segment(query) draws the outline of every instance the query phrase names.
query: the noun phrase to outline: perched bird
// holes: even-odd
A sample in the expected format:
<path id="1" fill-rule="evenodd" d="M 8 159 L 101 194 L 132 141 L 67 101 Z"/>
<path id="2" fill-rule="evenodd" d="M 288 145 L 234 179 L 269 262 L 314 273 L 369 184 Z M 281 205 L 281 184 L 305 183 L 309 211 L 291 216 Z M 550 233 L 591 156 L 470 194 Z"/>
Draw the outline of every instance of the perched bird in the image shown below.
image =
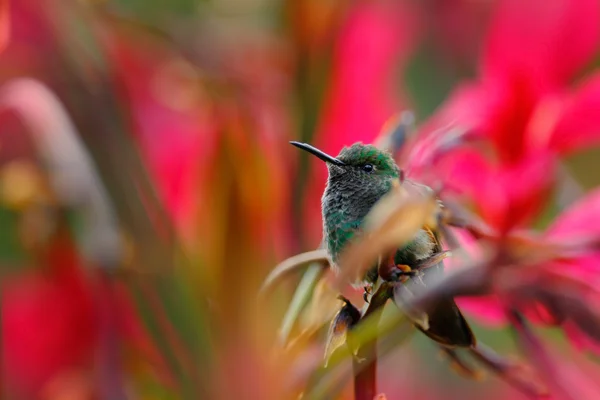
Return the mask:
<path id="1" fill-rule="evenodd" d="M 328 170 L 328 180 L 322 199 L 323 234 L 325 246 L 334 264 L 338 262 L 340 255 L 353 238 L 360 234 L 365 218 L 373 206 L 385 195 L 389 192 L 395 183 L 402 183 L 401 171 L 390 154 L 373 146 L 359 143 L 343 148 L 337 157 L 333 157 L 308 144 L 296 142 L 290 142 L 295 146 L 314 155 L 326 163 Z M 424 226 L 408 244 L 398 249 L 393 257 L 391 268 L 386 270 L 390 273 L 382 274 L 381 261 L 367 272 L 364 279 L 368 285 L 372 285 L 379 277 L 389 281 L 403 280 L 408 294 L 423 287 L 443 273 L 443 257 L 438 256 L 443 253 L 438 233 Z M 432 339 L 445 347 L 474 347 L 475 338 L 468 324 L 452 298 L 439 303 L 428 311 L 425 321 L 413 319 L 415 326 Z"/>

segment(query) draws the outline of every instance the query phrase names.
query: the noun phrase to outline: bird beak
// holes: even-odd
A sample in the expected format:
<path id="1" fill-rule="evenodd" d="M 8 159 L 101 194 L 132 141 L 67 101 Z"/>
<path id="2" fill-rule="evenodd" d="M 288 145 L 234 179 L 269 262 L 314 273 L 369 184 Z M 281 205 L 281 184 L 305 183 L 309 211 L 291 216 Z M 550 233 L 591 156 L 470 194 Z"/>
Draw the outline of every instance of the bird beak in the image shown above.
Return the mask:
<path id="1" fill-rule="evenodd" d="M 335 165 L 342 166 L 347 165 L 343 161 L 331 156 L 316 148 L 312 146 L 305 143 L 295 142 L 297 141 L 292 141 L 289 143 L 314 155 L 320 159 L 328 163 L 331 163 Z"/>

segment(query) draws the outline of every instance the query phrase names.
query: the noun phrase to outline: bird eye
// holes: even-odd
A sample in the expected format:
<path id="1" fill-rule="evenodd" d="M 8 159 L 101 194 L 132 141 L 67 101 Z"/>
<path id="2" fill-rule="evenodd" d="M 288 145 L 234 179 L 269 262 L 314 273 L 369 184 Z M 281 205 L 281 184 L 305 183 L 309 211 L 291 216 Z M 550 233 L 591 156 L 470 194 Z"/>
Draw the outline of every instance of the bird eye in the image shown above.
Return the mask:
<path id="1" fill-rule="evenodd" d="M 362 166 L 362 170 L 368 173 L 373 171 L 374 168 L 372 164 L 366 164 Z"/>

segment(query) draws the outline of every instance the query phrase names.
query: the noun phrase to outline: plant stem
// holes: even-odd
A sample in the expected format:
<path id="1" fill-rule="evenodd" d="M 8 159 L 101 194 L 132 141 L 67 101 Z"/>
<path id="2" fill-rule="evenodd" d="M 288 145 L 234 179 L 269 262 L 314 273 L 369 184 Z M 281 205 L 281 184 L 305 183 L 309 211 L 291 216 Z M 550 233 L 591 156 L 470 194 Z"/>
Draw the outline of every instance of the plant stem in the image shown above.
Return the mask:
<path id="1" fill-rule="evenodd" d="M 378 357 L 377 354 L 377 341 L 373 340 L 358 348 L 356 355 L 353 359 L 354 381 L 354 394 L 355 400 L 372 400 L 375 396 L 377 392 L 376 386 L 377 366 Z M 371 298 L 369 305 L 365 311 L 361 321 L 368 317 L 376 311 L 384 306 L 386 302 L 391 296 L 391 288 L 387 283 L 383 283 L 377 290 Z M 369 323 L 378 325 L 381 313 L 379 313 L 368 319 Z"/>
<path id="2" fill-rule="evenodd" d="M 371 360 L 362 361 L 367 364 L 364 368 L 360 361 L 356 359 L 353 360 L 353 367 L 354 371 L 361 370 L 354 376 L 354 390 L 355 400 L 371 400 L 375 397 L 376 393 L 377 358 L 376 355 L 376 342 L 368 345 L 365 349 L 370 353 L 372 352 L 375 358 Z"/>

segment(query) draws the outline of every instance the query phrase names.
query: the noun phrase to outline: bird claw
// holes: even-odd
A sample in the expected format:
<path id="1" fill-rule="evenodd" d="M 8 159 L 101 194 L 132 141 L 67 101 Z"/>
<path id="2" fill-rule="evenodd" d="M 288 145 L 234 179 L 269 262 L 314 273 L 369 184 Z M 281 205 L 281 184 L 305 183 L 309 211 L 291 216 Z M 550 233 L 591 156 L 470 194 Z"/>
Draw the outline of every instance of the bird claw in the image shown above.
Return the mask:
<path id="1" fill-rule="evenodd" d="M 405 282 L 408 278 L 413 277 L 418 275 L 418 270 L 413 270 L 410 266 L 403 264 L 395 264 L 393 257 L 390 256 L 387 262 L 380 264 L 378 271 L 379 276 L 385 281 L 390 282 L 394 282 L 398 281 Z"/>
<path id="2" fill-rule="evenodd" d="M 408 265 L 398 264 L 400 265 L 396 265 L 391 269 L 390 274 L 391 281 L 397 281 L 404 282 L 410 278 L 417 277 L 421 276 L 423 274 L 421 271 L 410 268 Z"/>

